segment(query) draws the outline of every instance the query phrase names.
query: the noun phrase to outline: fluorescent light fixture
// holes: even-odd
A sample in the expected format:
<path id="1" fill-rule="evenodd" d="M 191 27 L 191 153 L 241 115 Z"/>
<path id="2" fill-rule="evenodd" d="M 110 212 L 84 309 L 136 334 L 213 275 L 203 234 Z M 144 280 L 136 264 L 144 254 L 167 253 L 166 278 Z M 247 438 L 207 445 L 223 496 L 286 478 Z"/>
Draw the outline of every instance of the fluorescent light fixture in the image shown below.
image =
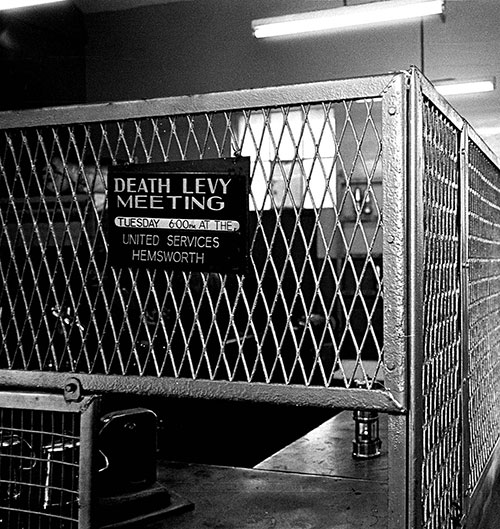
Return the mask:
<path id="1" fill-rule="evenodd" d="M 489 137 L 497 135 L 500 135 L 500 126 L 491 126 L 489 127 L 478 127 L 476 130 L 479 135 L 483 137 Z"/>
<path id="2" fill-rule="evenodd" d="M 66 0 L 0 0 L 0 11 L 20 8 L 39 5 L 54 3 L 64 1 Z"/>
<path id="3" fill-rule="evenodd" d="M 452 95 L 461 95 L 485 92 L 489 92 L 495 90 L 495 78 L 491 79 L 471 81 L 457 82 L 436 83 L 435 88 L 440 94 L 449 96 Z"/>
<path id="4" fill-rule="evenodd" d="M 336 29 L 419 18 L 444 13 L 445 0 L 388 0 L 374 3 L 347 6 L 303 13 L 253 20 L 252 29 L 256 38 L 262 38 Z"/>

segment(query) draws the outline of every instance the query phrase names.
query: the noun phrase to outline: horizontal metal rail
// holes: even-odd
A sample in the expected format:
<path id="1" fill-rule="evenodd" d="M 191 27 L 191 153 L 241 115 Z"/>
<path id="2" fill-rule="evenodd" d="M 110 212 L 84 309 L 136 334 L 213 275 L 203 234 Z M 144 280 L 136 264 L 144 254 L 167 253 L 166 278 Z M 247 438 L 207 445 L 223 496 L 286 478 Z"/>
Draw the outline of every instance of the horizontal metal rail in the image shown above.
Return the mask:
<path id="1" fill-rule="evenodd" d="M 44 108 L 29 110 L 0 112 L 0 129 L 50 126 L 81 123 L 90 123 L 145 118 L 159 116 L 191 114 L 248 109 L 262 107 L 275 107 L 317 102 L 380 97 L 395 77 L 402 73 L 345 80 L 340 80 L 234 91 L 123 102 L 116 102 Z"/>
<path id="2" fill-rule="evenodd" d="M 166 378 L 159 379 L 153 377 L 71 374 L 71 378 L 76 378 L 81 382 L 83 390 L 87 393 L 106 394 L 131 394 L 149 396 L 169 396 L 208 399 L 225 399 L 244 402 L 249 401 L 266 403 L 346 409 L 363 409 L 367 408 L 381 411 L 402 413 L 406 410 L 394 398 L 389 391 L 357 389 L 306 387 L 295 385 L 284 386 L 275 384 L 198 380 Z M 51 390 L 62 390 L 70 379 L 68 373 L 54 373 L 15 371 L 0 371 L 0 385 L 26 387 L 40 387 Z"/>

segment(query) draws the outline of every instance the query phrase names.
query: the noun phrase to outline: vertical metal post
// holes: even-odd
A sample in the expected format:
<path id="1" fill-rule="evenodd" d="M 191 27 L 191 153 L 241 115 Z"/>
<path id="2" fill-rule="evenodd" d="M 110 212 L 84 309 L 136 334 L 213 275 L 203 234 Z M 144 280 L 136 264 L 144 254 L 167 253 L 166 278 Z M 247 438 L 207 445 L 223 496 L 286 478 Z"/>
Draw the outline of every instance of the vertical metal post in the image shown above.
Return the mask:
<path id="1" fill-rule="evenodd" d="M 406 411 L 408 405 L 407 382 L 407 301 L 406 297 L 407 273 L 406 211 L 407 153 L 407 75 L 402 75 L 395 78 L 384 94 L 382 106 L 383 198 L 383 224 L 384 236 L 383 241 L 384 323 L 384 374 L 385 386 Z M 408 457 L 408 432 L 406 415 L 389 415 L 388 443 L 389 457 L 388 482 L 388 529 L 400 529 L 407 526 L 408 487 L 408 477 L 406 464 Z"/>
<path id="2" fill-rule="evenodd" d="M 468 199 L 469 185 L 469 132 L 467 123 L 464 123 L 461 134 L 460 157 L 460 179 L 459 183 L 460 209 L 460 261 L 461 265 L 460 280 L 461 341 L 461 365 L 462 397 L 462 480 L 462 510 L 465 517 L 470 508 L 470 492 L 469 488 L 470 478 L 470 459 L 469 450 L 471 439 L 470 433 L 469 408 L 469 313 L 469 255 L 468 251 L 469 229 L 469 203 Z"/>
<path id="3" fill-rule="evenodd" d="M 408 217 L 408 348 L 409 399 L 408 464 L 409 508 L 408 528 L 418 528 L 422 526 L 423 513 L 421 498 L 422 493 L 423 421 L 423 397 L 422 393 L 423 351 L 423 260 L 424 242 L 423 213 L 423 117 L 422 113 L 423 103 L 419 74 L 414 67 L 411 72 L 411 78 L 409 98 L 408 151 L 408 195 L 407 199 Z"/>
<path id="4" fill-rule="evenodd" d="M 408 416 L 404 415 L 388 414 L 388 437 L 387 441 L 389 454 L 388 461 L 388 516 L 387 529 L 405 529 L 409 528 L 408 521 L 409 510 L 408 479 L 407 463 L 408 457 Z"/>
<path id="5" fill-rule="evenodd" d="M 80 504 L 79 517 L 79 529 L 91 529 L 93 525 L 93 505 L 95 505 L 95 500 L 92 488 L 92 481 L 94 473 L 95 463 L 94 458 L 96 449 L 95 445 L 96 433 L 96 426 L 98 423 L 98 418 L 100 399 L 96 396 L 87 397 L 88 401 L 84 405 L 80 419 L 80 452 L 79 475 L 79 500 Z"/>

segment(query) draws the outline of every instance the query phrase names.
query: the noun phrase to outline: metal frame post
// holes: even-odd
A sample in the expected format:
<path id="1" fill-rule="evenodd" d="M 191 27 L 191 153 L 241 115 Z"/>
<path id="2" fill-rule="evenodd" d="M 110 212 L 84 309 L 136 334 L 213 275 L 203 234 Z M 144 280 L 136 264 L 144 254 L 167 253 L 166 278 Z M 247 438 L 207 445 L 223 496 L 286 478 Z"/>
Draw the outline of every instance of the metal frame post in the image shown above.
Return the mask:
<path id="1" fill-rule="evenodd" d="M 424 243 L 423 220 L 423 141 L 422 91 L 416 69 L 412 69 L 409 98 L 408 129 L 408 194 L 407 198 L 408 216 L 408 272 L 409 276 L 408 289 L 408 353 L 409 403 L 408 430 L 408 528 L 421 527 L 423 517 L 421 497 L 423 443 L 422 429 L 423 421 L 422 414 L 423 406 L 422 383 L 423 335 L 423 253 Z"/>
<path id="2" fill-rule="evenodd" d="M 100 407 L 100 398 L 95 396 L 89 399 L 81 416 L 80 431 L 80 453 L 79 486 L 80 516 L 79 524 L 82 529 L 86 527 L 91 528 L 95 526 L 93 518 L 95 503 L 95 496 L 92 485 L 95 466 L 95 456 L 96 452 L 95 441 L 97 437 L 97 430 Z"/>
<path id="3" fill-rule="evenodd" d="M 469 365 L 469 316 L 468 312 L 469 302 L 469 257 L 468 250 L 469 228 L 469 205 L 468 201 L 469 183 L 469 171 L 468 167 L 469 159 L 468 153 L 469 131 L 468 123 L 464 123 L 461 134 L 460 157 L 460 228 L 460 260 L 461 268 L 460 279 L 461 283 L 460 287 L 461 331 L 461 361 L 462 401 L 462 419 L 463 423 L 462 434 L 462 513 L 464 519 L 470 508 L 470 493 L 468 487 L 470 472 L 469 448 L 471 440 L 468 407 L 469 383 L 468 379 Z"/>
<path id="4" fill-rule="evenodd" d="M 407 157 L 407 75 L 401 75 L 393 81 L 384 95 L 383 104 L 383 175 L 384 241 L 383 245 L 384 265 L 384 344 L 384 372 L 386 388 L 398 399 L 404 411 L 408 408 L 407 362 L 407 307 L 406 286 L 408 281 L 406 249 L 407 243 L 406 231 Z M 401 415 L 389 414 L 388 442 L 389 458 L 388 481 L 388 528 L 399 529 L 407 526 L 408 488 L 408 471 L 406 464 L 408 457 L 408 417 L 406 413 Z"/>

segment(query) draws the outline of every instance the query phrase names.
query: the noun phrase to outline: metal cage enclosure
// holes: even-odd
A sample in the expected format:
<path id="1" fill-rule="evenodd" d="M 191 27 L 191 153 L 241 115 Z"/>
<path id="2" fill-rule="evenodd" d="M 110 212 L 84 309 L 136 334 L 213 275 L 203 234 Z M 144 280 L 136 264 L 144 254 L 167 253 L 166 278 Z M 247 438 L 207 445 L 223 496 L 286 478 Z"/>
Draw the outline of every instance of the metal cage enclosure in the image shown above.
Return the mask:
<path id="1" fill-rule="evenodd" d="M 348 80 L 136 102 L 0 113 L 0 278 L 0 381 L 4 386 L 60 390 L 69 376 L 76 376 L 88 393 L 129 393 L 263 401 L 379 411 L 389 413 L 388 527 L 451 529 L 473 517 L 485 476 L 495 470 L 500 432 L 499 414 L 500 278 L 500 164 L 483 142 L 416 69 L 406 72 Z M 250 158 L 248 273 L 239 275 L 139 267 L 122 269 L 109 265 L 108 245 L 107 173 L 116 164 L 216 159 L 241 156 Z"/>
<path id="2" fill-rule="evenodd" d="M 91 471 L 93 452 L 93 423 L 95 419 L 97 400 L 93 397 L 86 397 L 79 402 L 66 402 L 62 395 L 9 392 L 1 392 L 0 397 L 0 492 L 1 496 L 0 523 L 1 528 L 48 528 L 71 529 L 91 527 Z"/>

